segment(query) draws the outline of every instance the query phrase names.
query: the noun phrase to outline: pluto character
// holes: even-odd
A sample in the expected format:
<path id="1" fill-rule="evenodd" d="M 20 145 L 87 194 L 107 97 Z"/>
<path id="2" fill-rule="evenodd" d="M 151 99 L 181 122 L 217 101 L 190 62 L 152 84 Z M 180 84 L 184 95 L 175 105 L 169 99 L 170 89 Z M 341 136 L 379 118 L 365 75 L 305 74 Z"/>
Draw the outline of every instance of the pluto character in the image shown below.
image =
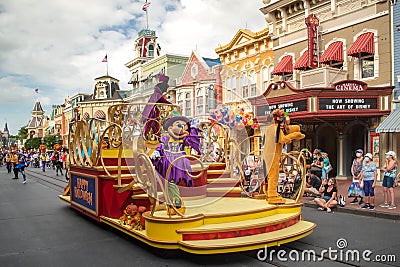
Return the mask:
<path id="1" fill-rule="evenodd" d="M 264 149 L 262 156 L 265 162 L 267 170 L 268 187 L 266 192 L 267 196 L 267 200 L 269 204 L 285 204 L 285 199 L 280 196 L 277 190 L 279 174 L 279 167 L 282 150 L 285 143 L 290 143 L 294 140 L 298 140 L 302 139 L 306 136 L 300 132 L 300 126 L 296 125 L 289 125 L 290 121 L 289 116 L 285 114 L 284 110 L 280 109 L 276 109 L 271 114 L 273 117 L 273 123 L 267 127 L 265 136 Z"/>

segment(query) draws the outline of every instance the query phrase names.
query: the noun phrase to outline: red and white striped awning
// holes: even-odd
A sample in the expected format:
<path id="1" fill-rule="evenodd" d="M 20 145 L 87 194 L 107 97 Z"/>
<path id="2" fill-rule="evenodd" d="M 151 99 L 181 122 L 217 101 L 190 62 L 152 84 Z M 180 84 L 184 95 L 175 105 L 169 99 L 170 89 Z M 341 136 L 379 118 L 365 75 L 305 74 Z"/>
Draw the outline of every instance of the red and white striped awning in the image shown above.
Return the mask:
<path id="1" fill-rule="evenodd" d="M 294 66 L 294 69 L 302 70 L 306 70 L 309 69 L 308 62 L 308 51 L 305 51 L 300 57 L 297 61 Z"/>
<path id="2" fill-rule="evenodd" d="M 319 61 L 321 63 L 327 64 L 332 61 L 335 62 L 344 62 L 343 51 L 343 42 L 339 41 L 337 41 L 332 43 L 327 47 L 327 48 L 321 57 Z"/>
<path id="3" fill-rule="evenodd" d="M 360 55 L 365 54 L 374 55 L 374 33 L 370 32 L 368 32 L 359 36 L 348 51 L 347 55 L 355 57 L 360 57 Z"/>
<path id="4" fill-rule="evenodd" d="M 286 74 L 293 73 L 293 60 L 292 56 L 288 55 L 286 56 L 284 56 L 278 64 L 276 68 L 273 70 L 272 74 L 275 75 L 284 75 Z"/>
<path id="5" fill-rule="evenodd" d="M 106 113 L 105 115 L 104 111 L 100 110 L 97 110 L 94 114 L 94 118 L 101 119 L 105 119 L 106 117 Z"/>
<path id="6" fill-rule="evenodd" d="M 84 121 L 85 120 L 87 120 L 91 117 L 90 116 L 88 112 L 85 112 L 83 116 Z"/>

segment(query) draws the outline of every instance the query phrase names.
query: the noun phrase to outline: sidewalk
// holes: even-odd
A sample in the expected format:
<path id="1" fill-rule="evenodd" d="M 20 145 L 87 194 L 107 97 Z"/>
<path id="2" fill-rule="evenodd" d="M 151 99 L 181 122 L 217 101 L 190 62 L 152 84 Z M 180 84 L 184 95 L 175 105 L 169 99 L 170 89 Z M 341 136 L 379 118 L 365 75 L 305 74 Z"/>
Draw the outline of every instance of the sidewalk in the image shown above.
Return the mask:
<path id="1" fill-rule="evenodd" d="M 400 220 L 400 187 L 398 186 L 394 188 L 395 202 L 397 208 L 392 210 L 384 208 L 378 206 L 384 202 L 383 192 L 383 188 L 381 182 L 377 182 L 375 189 L 375 210 L 371 211 L 366 209 L 361 209 L 358 204 L 350 204 L 350 201 L 354 198 L 347 198 L 347 192 L 349 187 L 352 182 L 351 180 L 337 180 L 338 184 L 338 195 L 342 195 L 346 197 L 346 203 L 345 207 L 337 207 L 336 210 L 338 212 L 352 213 L 354 214 L 368 216 L 391 219 Z M 316 205 L 313 201 L 314 197 L 303 197 L 303 202 L 305 206 L 312 207 L 316 207 Z"/>

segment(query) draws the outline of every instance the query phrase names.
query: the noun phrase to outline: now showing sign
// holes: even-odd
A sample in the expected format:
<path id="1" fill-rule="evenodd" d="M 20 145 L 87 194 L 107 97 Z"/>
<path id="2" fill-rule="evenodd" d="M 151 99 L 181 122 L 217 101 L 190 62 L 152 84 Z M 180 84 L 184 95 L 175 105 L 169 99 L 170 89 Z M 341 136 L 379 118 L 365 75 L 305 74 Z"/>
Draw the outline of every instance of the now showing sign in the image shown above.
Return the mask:
<path id="1" fill-rule="evenodd" d="M 319 100 L 319 110 L 364 110 L 377 109 L 377 99 L 375 98 L 322 98 L 320 99 Z"/>

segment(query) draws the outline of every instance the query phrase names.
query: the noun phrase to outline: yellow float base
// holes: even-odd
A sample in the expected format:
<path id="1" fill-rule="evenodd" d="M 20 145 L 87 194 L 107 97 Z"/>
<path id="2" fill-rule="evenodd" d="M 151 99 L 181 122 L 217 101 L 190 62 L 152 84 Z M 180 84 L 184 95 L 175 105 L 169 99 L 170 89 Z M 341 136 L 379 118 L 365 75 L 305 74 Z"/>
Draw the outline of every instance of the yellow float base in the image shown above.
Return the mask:
<path id="1" fill-rule="evenodd" d="M 270 246 L 277 246 L 300 239 L 312 233 L 316 225 L 301 219 L 301 204 L 297 204 L 293 200 L 289 200 L 283 205 L 271 205 L 262 199 L 236 198 L 223 197 L 219 198 L 207 197 L 202 199 L 186 200 L 185 205 L 187 209 L 184 218 L 176 215 L 169 217 L 165 210 L 156 211 L 152 217 L 148 211 L 144 215 L 146 222 L 146 229 L 141 231 L 132 229 L 128 226 L 120 224 L 119 220 L 101 216 L 99 220 L 153 247 L 172 250 L 179 249 L 195 254 L 208 254 L 227 253 L 259 249 Z M 69 202 L 69 196 L 59 196 L 62 200 Z"/>

